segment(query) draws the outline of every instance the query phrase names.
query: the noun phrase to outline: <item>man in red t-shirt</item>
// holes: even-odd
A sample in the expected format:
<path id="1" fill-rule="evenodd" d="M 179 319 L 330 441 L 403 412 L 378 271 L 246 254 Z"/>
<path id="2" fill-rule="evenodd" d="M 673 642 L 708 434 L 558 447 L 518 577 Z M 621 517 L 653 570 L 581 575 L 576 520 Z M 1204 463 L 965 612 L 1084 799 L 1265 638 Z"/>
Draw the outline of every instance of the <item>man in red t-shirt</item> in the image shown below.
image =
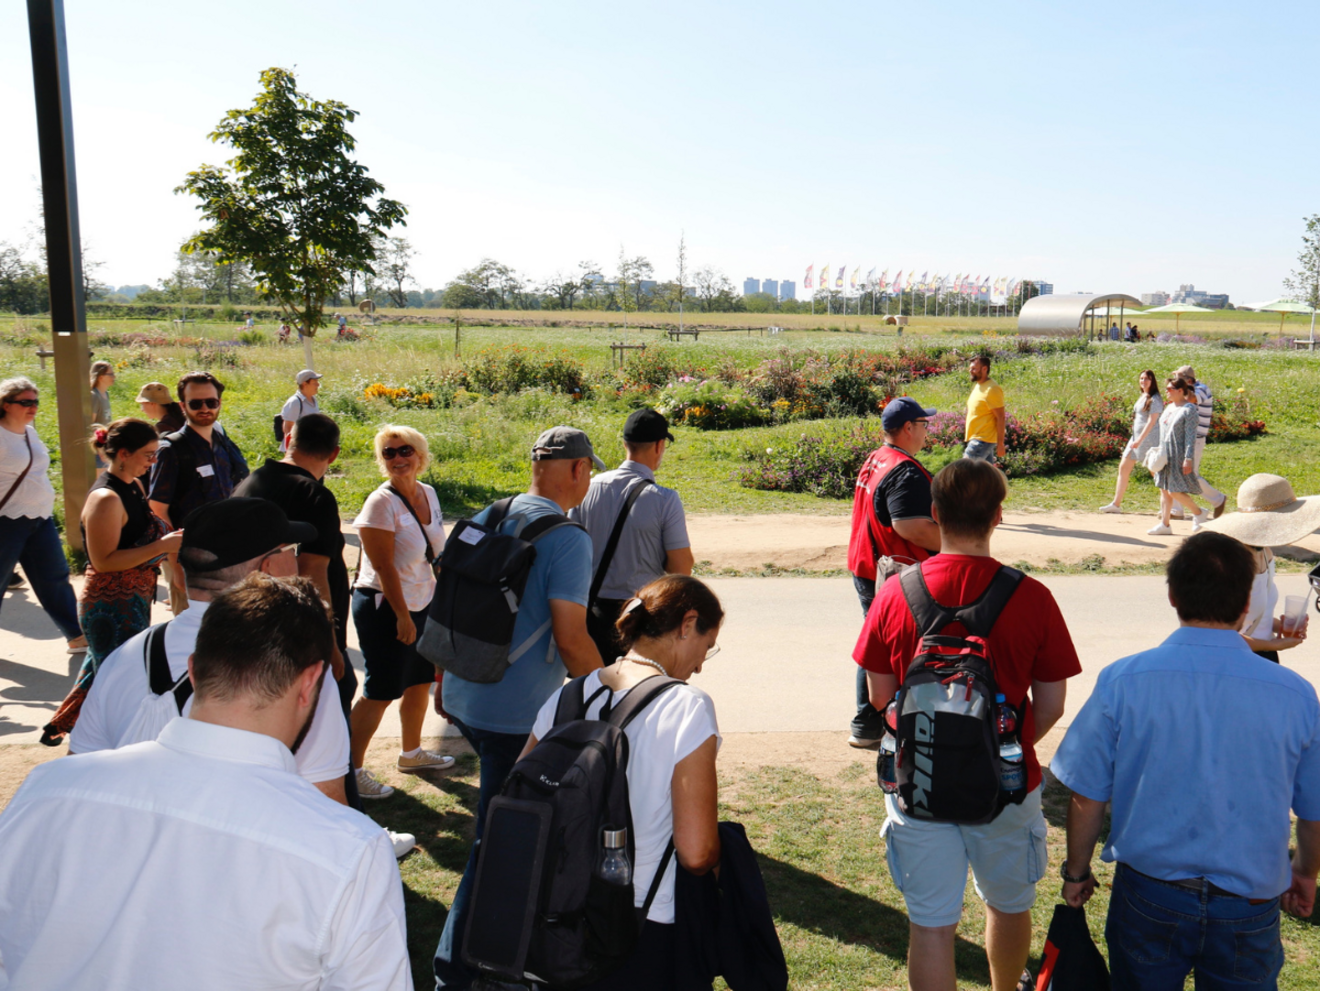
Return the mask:
<path id="1" fill-rule="evenodd" d="M 910 920 L 909 981 L 913 991 L 951 991 L 955 988 L 954 945 L 970 863 L 978 892 L 987 905 L 986 945 L 994 991 L 1015 989 L 1029 956 L 1035 885 L 1047 867 L 1046 824 L 1040 805 L 1041 770 L 1033 745 L 1063 714 L 1067 679 L 1081 672 L 1080 663 L 1057 603 L 1042 583 L 1024 576 L 987 637 L 998 690 L 1018 709 L 1029 793 L 1021 805 L 1008 805 L 992 822 L 978 827 L 920 821 L 904 816 L 891 795 L 886 797 L 886 819 L 883 829 L 891 875 L 905 898 Z M 1001 566 L 990 554 L 990 535 L 1000 521 L 1007 487 L 1002 473 L 988 462 L 960 458 L 934 476 L 932 515 L 940 530 L 941 552 L 920 564 L 931 595 L 943 606 L 954 608 L 977 601 Z M 866 670 L 871 704 L 883 712 L 918 651 L 920 636 L 898 580 L 880 588 L 854 652 L 854 659 Z M 967 632 L 956 622 L 945 630 L 955 635 Z"/>

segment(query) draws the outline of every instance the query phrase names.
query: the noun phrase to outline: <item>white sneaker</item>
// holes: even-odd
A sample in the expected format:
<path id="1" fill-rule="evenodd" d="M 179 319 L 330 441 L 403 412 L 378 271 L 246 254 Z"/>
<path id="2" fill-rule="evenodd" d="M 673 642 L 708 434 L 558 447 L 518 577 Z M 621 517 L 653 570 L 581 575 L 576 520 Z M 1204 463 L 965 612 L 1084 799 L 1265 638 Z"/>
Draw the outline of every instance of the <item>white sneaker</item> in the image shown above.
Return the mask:
<path id="1" fill-rule="evenodd" d="M 1192 517 L 1193 525 L 1192 531 L 1195 533 L 1199 532 L 1204 524 L 1209 522 L 1212 516 L 1207 512 L 1199 512 Z"/>
<path id="2" fill-rule="evenodd" d="M 385 830 L 391 841 L 396 859 L 402 859 L 415 847 L 416 843 L 414 834 L 395 832 L 386 828 Z"/>
<path id="3" fill-rule="evenodd" d="M 1099 508 L 1100 513 L 1112 514 L 1119 514 L 1123 513 L 1121 506 L 1112 502 Z"/>
<path id="4" fill-rule="evenodd" d="M 359 768 L 355 773 L 359 796 L 365 799 L 385 799 L 394 793 L 394 788 L 379 781 L 365 768 Z"/>
<path id="5" fill-rule="evenodd" d="M 1171 527 L 1162 524 L 1158 524 L 1146 531 L 1149 535 L 1172 535 L 1172 531 Z"/>

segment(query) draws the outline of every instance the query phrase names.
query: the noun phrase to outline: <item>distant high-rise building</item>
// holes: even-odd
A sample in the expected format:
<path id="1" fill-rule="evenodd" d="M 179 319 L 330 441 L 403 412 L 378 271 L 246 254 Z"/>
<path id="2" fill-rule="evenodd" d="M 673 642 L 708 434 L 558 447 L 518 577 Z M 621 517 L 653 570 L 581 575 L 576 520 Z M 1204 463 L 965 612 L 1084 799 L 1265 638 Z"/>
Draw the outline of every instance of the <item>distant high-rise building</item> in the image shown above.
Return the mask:
<path id="1" fill-rule="evenodd" d="M 1054 285 L 1048 282 L 1037 280 L 1036 285 L 1039 291 L 1039 295 L 1050 295 L 1054 294 Z"/>
<path id="2" fill-rule="evenodd" d="M 1183 303 L 1217 309 L 1226 308 L 1229 302 L 1229 294 L 1212 294 L 1195 288 L 1194 284 L 1181 284 L 1177 292 L 1172 294 L 1168 301 L 1172 303 Z"/>
<path id="3" fill-rule="evenodd" d="M 743 296 L 755 294 L 761 292 L 760 280 L 752 278 L 748 278 L 744 280 L 743 289 Z"/>
<path id="4" fill-rule="evenodd" d="M 779 284 L 779 299 L 782 301 L 795 299 L 796 285 L 794 281 L 781 281 Z"/>
<path id="5" fill-rule="evenodd" d="M 761 282 L 761 292 L 772 295 L 778 300 L 779 290 L 779 281 L 768 279 Z"/>
<path id="6" fill-rule="evenodd" d="M 1160 306 L 1167 305 L 1170 300 L 1170 293 L 1162 291 L 1150 293 L 1145 293 L 1140 296 L 1143 305 L 1152 306 Z"/>

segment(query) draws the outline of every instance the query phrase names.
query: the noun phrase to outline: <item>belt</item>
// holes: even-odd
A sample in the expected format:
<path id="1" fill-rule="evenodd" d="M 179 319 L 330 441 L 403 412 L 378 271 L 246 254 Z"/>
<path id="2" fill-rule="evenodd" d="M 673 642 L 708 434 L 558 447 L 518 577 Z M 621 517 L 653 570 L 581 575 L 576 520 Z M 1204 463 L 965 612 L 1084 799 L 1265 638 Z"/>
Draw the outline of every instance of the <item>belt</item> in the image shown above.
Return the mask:
<path id="1" fill-rule="evenodd" d="M 1263 904 L 1274 899 L 1248 899 L 1227 890 L 1203 878 L 1191 878 L 1172 880 L 1157 878 L 1139 871 L 1129 865 L 1120 863 L 1119 867 L 1149 881 L 1200 893 L 1204 891 L 1211 897 L 1223 897 L 1247 900 L 1249 904 L 1254 905 Z"/>

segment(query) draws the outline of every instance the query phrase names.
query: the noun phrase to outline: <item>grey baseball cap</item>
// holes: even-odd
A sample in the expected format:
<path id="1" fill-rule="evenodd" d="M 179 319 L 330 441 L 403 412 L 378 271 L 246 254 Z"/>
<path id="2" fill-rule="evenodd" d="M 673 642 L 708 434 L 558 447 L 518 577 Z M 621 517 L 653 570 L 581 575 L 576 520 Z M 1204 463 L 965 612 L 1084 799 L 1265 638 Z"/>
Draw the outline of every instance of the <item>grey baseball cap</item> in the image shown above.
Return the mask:
<path id="1" fill-rule="evenodd" d="M 545 431 L 539 436 L 532 449 L 531 461 L 558 460 L 574 460 L 584 458 L 590 458 L 598 470 L 605 470 L 606 465 L 594 452 L 590 440 L 584 432 L 576 428 L 564 426 L 556 426 Z"/>

